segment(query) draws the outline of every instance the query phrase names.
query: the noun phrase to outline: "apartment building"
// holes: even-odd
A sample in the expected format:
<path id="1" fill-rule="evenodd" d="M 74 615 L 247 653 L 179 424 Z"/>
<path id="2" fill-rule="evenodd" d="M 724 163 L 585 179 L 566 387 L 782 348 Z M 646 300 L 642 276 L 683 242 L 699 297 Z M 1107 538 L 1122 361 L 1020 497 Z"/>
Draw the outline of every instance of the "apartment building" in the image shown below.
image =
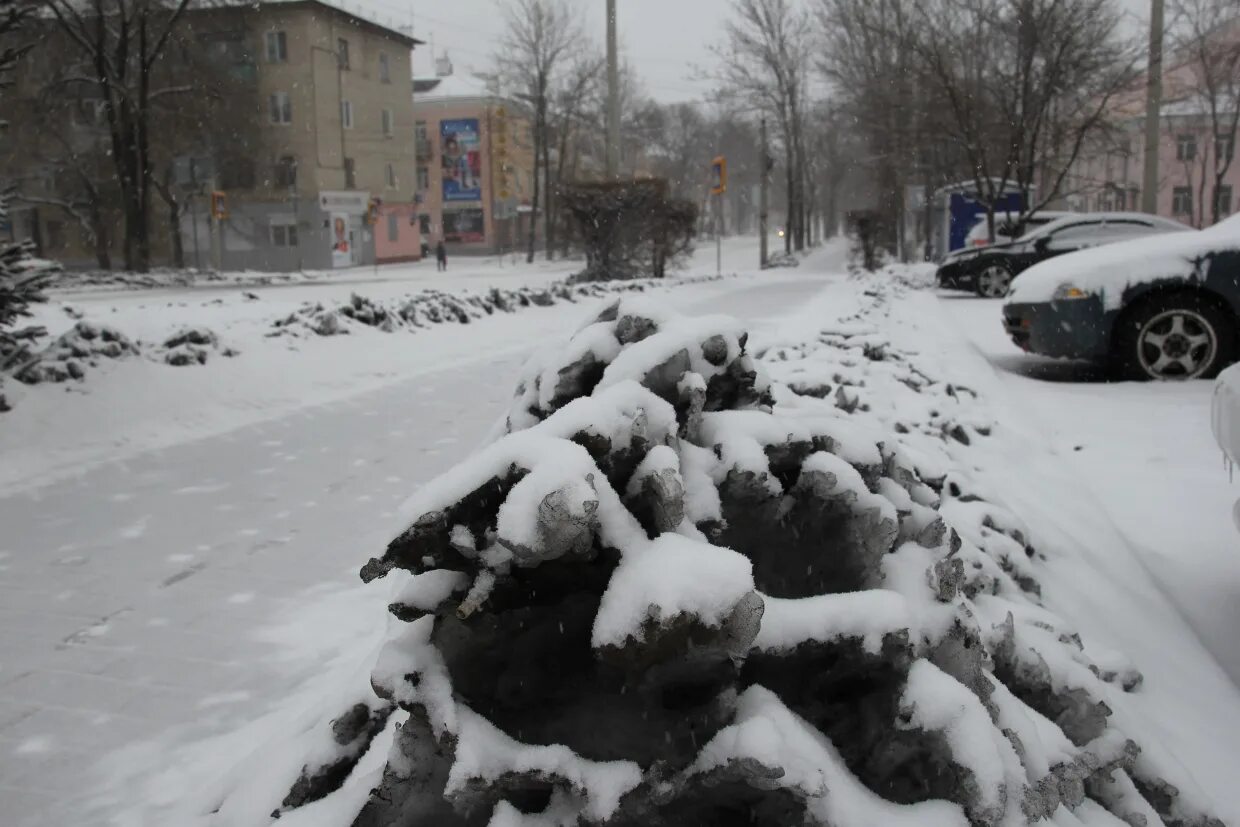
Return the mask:
<path id="1" fill-rule="evenodd" d="M 406 33 L 317 0 L 282 0 L 248 5 L 207 6 L 187 14 L 186 27 L 199 42 L 209 71 L 226 73 L 233 95 L 222 118 L 194 124 L 199 134 L 179 135 L 175 147 L 167 151 L 156 134 L 157 173 L 179 201 L 175 233 L 158 206 L 152 214 L 153 262 L 170 264 L 178 240 L 187 266 L 276 271 L 329 268 L 414 260 L 421 255 L 421 236 L 417 216 L 413 110 L 409 90 L 412 50 L 420 43 Z M 82 233 L 67 232 L 71 211 L 56 206 L 60 185 L 55 175 L 31 176 L 36 147 L 20 147 L 21 133 L 12 136 L 19 145 L 4 162 L 9 170 L 23 173 L 15 231 L 25 231 L 40 242 L 44 254 L 74 264 L 91 265 L 99 252 Z M 106 142 L 106 129 L 88 119 L 64 124 L 79 143 Z M 222 192 L 225 216 L 211 220 L 211 192 Z"/>
<path id="2" fill-rule="evenodd" d="M 1223 91 L 1212 105 L 1204 91 L 1207 87 L 1194 60 L 1171 56 L 1163 76 L 1164 101 L 1161 111 L 1158 153 L 1160 161 L 1156 213 L 1198 228 L 1213 223 L 1216 201 L 1220 220 L 1240 209 L 1240 165 L 1235 158 L 1237 135 L 1233 127 L 1236 102 Z M 1109 110 L 1116 132 L 1083 149 L 1065 189 L 1064 205 L 1077 210 L 1141 210 L 1145 151 L 1145 83 L 1144 78 L 1109 104 Z M 1214 35 L 1222 42 L 1240 41 L 1240 26 L 1232 25 L 1219 29 Z"/>
<path id="3" fill-rule="evenodd" d="M 532 200 L 535 162 L 529 121 L 512 102 L 490 92 L 483 82 L 451 74 L 450 64 L 440 60 L 440 77 L 414 80 L 414 106 L 420 231 L 434 243 L 441 239 L 455 252 L 493 253 L 519 249 L 528 238 L 529 226 L 534 219 Z"/>

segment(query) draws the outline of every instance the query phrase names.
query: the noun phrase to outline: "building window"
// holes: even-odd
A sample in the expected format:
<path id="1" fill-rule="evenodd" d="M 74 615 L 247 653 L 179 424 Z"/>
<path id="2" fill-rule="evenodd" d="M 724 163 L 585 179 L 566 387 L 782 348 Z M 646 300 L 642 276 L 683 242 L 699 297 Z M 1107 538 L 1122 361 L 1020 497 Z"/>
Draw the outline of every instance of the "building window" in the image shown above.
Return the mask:
<path id="1" fill-rule="evenodd" d="M 394 164 L 388 163 L 385 169 L 385 178 L 387 187 L 394 190 L 397 186 L 397 181 Z"/>
<path id="2" fill-rule="evenodd" d="M 430 186 L 429 175 L 429 168 L 422 166 L 417 168 L 417 190 L 420 192 L 429 190 Z"/>
<path id="3" fill-rule="evenodd" d="M 297 162 L 295 157 L 291 156 L 282 156 L 277 161 L 275 167 L 274 181 L 276 187 L 292 189 L 296 187 L 297 181 Z"/>
<path id="4" fill-rule="evenodd" d="M 343 127 L 347 129 L 352 129 L 354 124 L 352 102 L 344 99 L 341 103 L 341 115 Z"/>
<path id="5" fill-rule="evenodd" d="M 419 143 L 427 142 L 429 140 L 427 123 L 423 121 L 419 121 L 415 123 L 415 140 Z"/>
<path id="6" fill-rule="evenodd" d="M 420 233 L 425 236 L 429 236 L 431 233 L 431 217 L 427 214 L 420 214 L 418 218 Z"/>
<path id="7" fill-rule="evenodd" d="M 383 135 L 390 138 L 393 134 L 393 114 L 391 109 L 383 109 L 381 112 L 381 127 Z"/>
<path id="8" fill-rule="evenodd" d="M 273 92 L 269 98 L 270 119 L 273 124 L 291 124 L 292 120 L 291 107 L 291 100 L 287 92 Z"/>
<path id="9" fill-rule="evenodd" d="M 289 248 L 298 246 L 298 231 L 296 225 L 292 224 L 272 224 L 270 227 L 270 237 L 272 246 L 280 248 Z"/>
<path id="10" fill-rule="evenodd" d="M 1215 191 L 1215 203 L 1217 215 L 1221 218 L 1230 215 L 1232 211 L 1232 205 L 1233 193 L 1231 185 L 1219 185 Z"/>
<path id="11" fill-rule="evenodd" d="M 1217 159 L 1221 161 L 1229 161 L 1233 159 L 1235 148 L 1235 135 L 1234 134 L 1217 134 L 1215 140 L 1215 150 Z"/>
<path id="12" fill-rule="evenodd" d="M 287 39 L 286 32 L 282 31 L 272 31 L 266 33 L 266 54 L 268 62 L 276 63 L 287 61 Z"/>
<path id="13" fill-rule="evenodd" d="M 337 41 L 337 55 L 339 68 L 346 70 L 350 69 L 349 43 L 347 39 L 340 37 Z"/>
<path id="14" fill-rule="evenodd" d="M 385 84 L 391 82 L 390 73 L 390 67 L 388 55 L 384 52 L 380 52 L 378 56 L 379 74 L 380 81 Z"/>
<path id="15" fill-rule="evenodd" d="M 390 212 L 387 216 L 387 236 L 389 242 L 396 242 L 399 238 L 399 226 L 398 215 Z"/>
<path id="16" fill-rule="evenodd" d="M 343 163 L 345 180 L 345 188 L 351 190 L 356 188 L 356 172 L 354 159 L 345 157 Z"/>
<path id="17" fill-rule="evenodd" d="M 1195 159 L 1197 147 L 1195 135 L 1188 134 L 1177 136 L 1176 156 L 1179 161 L 1191 161 Z"/>
<path id="18" fill-rule="evenodd" d="M 1181 215 L 1192 216 L 1192 187 L 1174 187 L 1172 197 L 1172 211 L 1174 215 Z"/>
<path id="19" fill-rule="evenodd" d="M 219 173 L 218 182 L 221 190 L 249 190 L 254 188 L 255 182 L 255 175 L 254 164 L 249 158 L 242 156 L 231 156 L 223 159 L 219 165 Z"/>

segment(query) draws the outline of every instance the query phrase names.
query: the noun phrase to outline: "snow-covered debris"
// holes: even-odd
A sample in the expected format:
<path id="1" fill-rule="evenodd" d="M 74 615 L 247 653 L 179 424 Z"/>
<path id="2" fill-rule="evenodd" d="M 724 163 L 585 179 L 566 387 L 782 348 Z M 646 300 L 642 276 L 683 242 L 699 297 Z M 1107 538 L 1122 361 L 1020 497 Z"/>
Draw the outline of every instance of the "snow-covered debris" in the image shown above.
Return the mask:
<path id="1" fill-rule="evenodd" d="M 61 382 L 84 379 L 86 368 L 98 366 L 101 359 L 118 359 L 140 355 L 139 347 L 121 332 L 109 326 L 79 321 L 67 332 L 57 338 L 42 351 L 34 355 L 26 366 L 16 371 L 15 378 L 27 384 L 38 384 L 42 382 Z"/>
<path id="2" fill-rule="evenodd" d="M 1012 513 L 986 499 L 951 456 L 964 446 L 943 423 L 969 423 L 977 441 L 993 428 L 970 391 L 949 385 L 870 333 L 827 334 L 768 363 L 776 381 L 748 351 L 746 333 L 729 319 L 682 320 L 621 299 L 560 346 L 541 352 L 527 366 L 500 435 L 481 451 L 416 494 L 404 508 L 408 527 L 362 570 L 362 578 L 403 577 L 391 605 L 393 630 L 370 675 L 375 711 L 390 703 L 400 724 L 370 798 L 362 804 L 346 782 L 334 793 L 320 781 L 348 774 L 342 761 L 373 767 L 385 741 L 334 751 L 329 773 L 308 771 L 325 805 L 341 802 L 339 823 L 674 825 L 743 822 L 754 825 L 1016 825 L 1059 816 L 1097 824 L 1152 813 L 1171 827 L 1220 827 L 1172 755 L 1127 713 L 1123 697 L 1140 689 L 1140 676 L 1118 653 L 1097 650 L 1040 603 L 1030 532 Z M 872 410 L 793 392 L 781 375 L 865 390 Z M 886 292 L 867 288 L 863 315 L 883 312 Z M 355 702 L 330 720 L 363 720 Z"/>
<path id="3" fill-rule="evenodd" d="M 498 312 L 510 313 L 531 306 L 547 307 L 563 302 L 574 302 L 622 293 L 641 292 L 667 284 L 659 281 L 641 280 L 600 284 L 578 284 L 554 283 L 545 288 L 492 289 L 486 294 L 459 294 L 430 289 L 402 298 L 380 302 L 354 293 L 348 301 L 334 306 L 318 302 L 308 303 L 289 315 L 274 322 L 271 335 L 297 335 L 307 333 L 323 336 L 348 335 L 351 325 L 362 325 L 390 333 L 404 329 L 415 329 L 446 323 L 467 324 Z"/>
<path id="4" fill-rule="evenodd" d="M 201 365 L 206 363 L 211 353 L 218 352 L 227 357 L 233 357 L 239 355 L 238 351 L 230 347 L 222 347 L 218 336 L 210 329 L 203 327 L 187 327 L 179 331 L 164 341 L 161 349 L 163 361 L 172 366 Z"/>

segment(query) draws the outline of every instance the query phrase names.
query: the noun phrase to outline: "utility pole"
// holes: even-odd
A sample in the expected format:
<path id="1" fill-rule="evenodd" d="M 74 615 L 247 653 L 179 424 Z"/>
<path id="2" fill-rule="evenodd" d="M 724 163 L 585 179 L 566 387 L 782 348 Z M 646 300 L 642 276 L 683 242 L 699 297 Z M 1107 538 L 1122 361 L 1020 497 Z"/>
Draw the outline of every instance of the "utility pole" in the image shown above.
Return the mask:
<path id="1" fill-rule="evenodd" d="M 1159 160 L 1161 126 L 1162 76 L 1164 28 L 1164 10 L 1165 0 L 1152 0 L 1150 24 L 1144 152 L 1144 169 L 1142 195 L 1142 210 L 1153 215 L 1158 212 Z"/>
<path id="2" fill-rule="evenodd" d="M 768 265 L 768 222 L 769 200 L 769 177 L 770 159 L 768 147 L 767 124 L 765 115 L 761 119 L 761 149 L 760 172 L 759 217 L 760 241 L 760 269 L 766 269 Z"/>
<path id="3" fill-rule="evenodd" d="M 606 124 L 607 131 L 605 160 L 608 179 L 615 179 L 619 176 L 620 158 L 620 116 L 616 0 L 607 0 L 607 76 L 608 94 Z"/>

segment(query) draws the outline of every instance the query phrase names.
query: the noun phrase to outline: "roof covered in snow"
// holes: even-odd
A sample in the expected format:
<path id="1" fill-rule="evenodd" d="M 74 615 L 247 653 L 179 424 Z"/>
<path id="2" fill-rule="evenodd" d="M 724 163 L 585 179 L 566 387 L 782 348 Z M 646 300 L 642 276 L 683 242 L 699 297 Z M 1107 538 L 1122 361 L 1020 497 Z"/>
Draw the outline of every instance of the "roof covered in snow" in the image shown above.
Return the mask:
<path id="1" fill-rule="evenodd" d="M 479 98 L 500 98 L 487 85 L 486 81 L 479 78 L 453 74 L 444 77 L 414 78 L 413 82 L 416 102 L 446 99 Z"/>

